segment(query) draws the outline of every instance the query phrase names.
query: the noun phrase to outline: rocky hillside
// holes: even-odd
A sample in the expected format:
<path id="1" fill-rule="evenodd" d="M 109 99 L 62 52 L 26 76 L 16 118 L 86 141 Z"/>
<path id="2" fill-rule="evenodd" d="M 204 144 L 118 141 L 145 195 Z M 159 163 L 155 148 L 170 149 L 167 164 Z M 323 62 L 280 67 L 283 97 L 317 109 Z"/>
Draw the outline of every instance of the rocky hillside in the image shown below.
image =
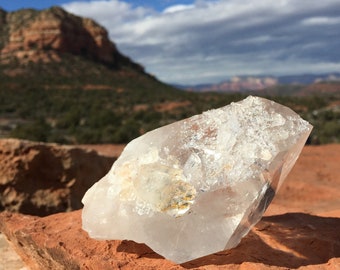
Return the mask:
<path id="1" fill-rule="evenodd" d="M 23 63 L 43 61 L 42 62 L 60 61 L 63 54 L 68 54 L 77 55 L 118 68 L 124 66 L 129 66 L 138 71 L 143 71 L 142 67 L 121 54 L 117 49 L 114 43 L 109 40 L 107 31 L 101 26 L 91 19 L 79 17 L 69 13 L 59 7 L 54 7 L 40 11 L 28 9 L 8 13 L 2 10 L 0 12 L 0 59 L 1 63 L 7 63 L 16 60 Z"/>
<path id="2" fill-rule="evenodd" d="M 199 113 L 206 110 L 223 106 L 246 97 L 250 92 L 235 91 L 227 94 L 216 89 L 217 93 L 195 93 L 176 89 L 159 81 L 151 75 L 144 72 L 143 67 L 121 54 L 109 39 L 106 30 L 92 20 L 75 16 L 57 7 L 44 10 L 21 10 L 9 13 L 0 9 L 0 138 L 12 137 L 37 141 L 54 142 L 65 144 L 112 143 L 126 143 L 150 130 Z M 290 107 L 315 126 L 309 142 L 314 144 L 336 142 L 340 142 L 339 115 L 339 102 L 340 98 L 339 83 L 319 83 L 311 87 L 274 85 L 266 90 L 257 90 L 250 94 L 267 96 L 280 103 Z M 247 88 L 254 84 L 259 88 L 275 84 L 275 80 L 269 78 L 255 79 L 234 78 L 232 88 L 237 90 L 237 85 L 241 84 Z M 323 94 L 314 97 L 318 92 Z"/>
<path id="3" fill-rule="evenodd" d="M 146 131 L 159 126 L 163 115 L 148 107 L 160 107 L 166 101 L 182 101 L 185 93 L 161 82 L 151 75 L 145 72 L 143 67 L 120 53 L 114 43 L 110 41 L 106 30 L 92 20 L 73 15 L 58 7 L 54 7 L 41 11 L 28 9 L 12 12 L 0 11 L 0 138 L 15 137 L 25 139 L 63 143 L 126 142 Z M 137 120 L 137 114 L 141 109 L 151 116 L 139 115 Z M 167 122 L 177 120 L 178 116 L 174 119 L 165 116 Z M 149 119 L 145 126 L 144 119 Z"/>

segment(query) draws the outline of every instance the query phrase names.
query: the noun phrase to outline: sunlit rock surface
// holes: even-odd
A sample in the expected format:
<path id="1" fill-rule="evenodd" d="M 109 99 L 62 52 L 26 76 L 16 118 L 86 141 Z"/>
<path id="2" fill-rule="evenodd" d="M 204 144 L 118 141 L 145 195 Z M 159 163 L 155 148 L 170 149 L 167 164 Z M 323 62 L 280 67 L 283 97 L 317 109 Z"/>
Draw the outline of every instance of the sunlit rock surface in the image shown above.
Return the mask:
<path id="1" fill-rule="evenodd" d="M 166 258 L 178 263 L 182 263 L 193 259 L 236 246 L 241 239 L 260 218 L 296 161 L 313 127 L 289 108 L 265 99 L 251 96 L 244 100 L 219 109 L 209 111 L 152 131 L 130 142 L 107 175 L 88 190 L 83 199 L 84 207 L 82 214 L 83 227 L 93 239 L 127 239 L 147 244 L 155 251 Z"/>

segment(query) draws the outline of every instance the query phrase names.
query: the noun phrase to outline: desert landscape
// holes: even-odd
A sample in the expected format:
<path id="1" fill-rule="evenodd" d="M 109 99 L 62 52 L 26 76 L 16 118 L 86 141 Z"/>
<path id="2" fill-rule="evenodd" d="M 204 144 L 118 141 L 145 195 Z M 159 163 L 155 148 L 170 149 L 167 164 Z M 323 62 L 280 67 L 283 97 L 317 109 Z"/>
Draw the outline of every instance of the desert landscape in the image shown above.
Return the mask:
<path id="1" fill-rule="evenodd" d="M 0 6 L 0 270 L 91 269 L 241 269 L 277 269 L 340 270 L 340 264 L 340 76 L 338 72 L 303 74 L 288 74 L 282 77 L 269 74 L 249 75 L 240 74 L 223 81 L 188 86 L 163 82 L 142 65 L 121 52 L 107 29 L 92 19 L 76 15 L 59 6 L 42 9 L 22 9 L 7 11 Z M 159 255 L 146 245 L 125 240 L 98 241 L 90 238 L 82 228 L 81 215 L 83 206 L 81 200 L 86 190 L 107 173 L 128 142 L 152 130 L 209 110 L 242 100 L 250 95 L 265 97 L 292 109 L 314 127 L 296 164 L 262 218 L 235 248 L 216 253 L 181 264 L 175 264 Z M 300 26 L 315 21 L 313 11 L 309 17 L 301 17 Z M 176 13 L 185 14 L 184 10 L 161 13 L 169 17 Z M 209 65 L 204 62 L 203 69 L 209 74 Z M 227 24 L 218 23 L 223 31 Z M 245 57 L 246 67 L 252 61 Z M 228 59 L 226 65 L 235 65 Z M 185 72 L 179 71 L 184 76 L 191 75 Z M 170 61 L 166 65 L 174 69 Z"/>
<path id="2" fill-rule="evenodd" d="M 339 166 L 340 158 L 340 144 L 332 144 L 320 146 L 305 146 L 295 166 L 261 220 L 241 242 L 236 248 L 214 254 L 179 265 L 174 264 L 158 255 L 145 245 L 136 243 L 132 241 L 97 241 L 89 238 L 86 232 L 81 229 L 81 209 L 41 217 L 3 211 L 0 215 L 0 229 L 2 233 L 0 262 L 4 269 L 20 269 L 20 267 L 29 267 L 28 269 L 185 269 L 340 269 L 340 170 Z M 98 152 L 98 157 L 116 158 L 122 150 L 123 145 L 83 145 L 74 148 L 87 151 L 92 150 Z M 28 160 L 28 155 L 23 154 L 12 159 L 16 160 Z M 8 151 L 1 150 L 3 154 L 10 155 Z M 4 237 L 9 240 L 9 245 L 4 241 Z M 10 142 L 15 146 L 16 139 Z M 54 145 L 55 149 L 64 147 Z"/>

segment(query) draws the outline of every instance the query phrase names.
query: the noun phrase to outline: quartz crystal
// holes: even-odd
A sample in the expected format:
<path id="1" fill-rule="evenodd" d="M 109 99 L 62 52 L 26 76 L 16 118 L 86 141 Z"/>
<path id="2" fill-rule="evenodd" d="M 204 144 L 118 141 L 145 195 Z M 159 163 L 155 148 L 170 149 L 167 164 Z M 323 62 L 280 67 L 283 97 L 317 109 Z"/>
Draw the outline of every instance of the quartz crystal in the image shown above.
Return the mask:
<path id="1" fill-rule="evenodd" d="M 151 131 L 130 142 L 107 174 L 87 191 L 83 199 L 84 208 L 82 214 L 83 228 L 93 239 L 127 239 L 146 244 L 159 254 L 177 263 L 181 263 L 236 246 L 260 218 L 296 161 L 313 127 L 289 108 L 263 98 L 250 96 L 243 100 L 218 109 L 211 110 L 178 122 Z"/>

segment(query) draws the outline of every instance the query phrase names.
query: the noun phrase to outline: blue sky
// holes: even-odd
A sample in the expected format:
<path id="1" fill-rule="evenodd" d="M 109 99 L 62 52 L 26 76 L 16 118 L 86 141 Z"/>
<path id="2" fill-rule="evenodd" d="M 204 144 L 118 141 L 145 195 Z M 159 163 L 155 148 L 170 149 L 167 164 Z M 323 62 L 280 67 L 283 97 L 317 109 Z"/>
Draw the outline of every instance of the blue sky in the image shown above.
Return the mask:
<path id="1" fill-rule="evenodd" d="M 1 7 L 7 11 L 14 11 L 18 9 L 25 8 L 29 8 L 42 9 L 47 8 L 54 5 L 60 5 L 71 1 L 55 0 L 50 1 L 48 0 L 41 0 L 37 1 L 33 0 L 32 1 L 18 0 L 0 0 L 0 7 Z"/>
<path id="2" fill-rule="evenodd" d="M 0 7 L 8 11 L 14 11 L 23 8 L 27 8 L 44 9 L 53 6 L 61 6 L 68 3 L 73 2 L 91 2 L 91 0 L 74 1 L 66 0 L 34 0 L 30 1 L 26 0 L 0 0 Z M 131 4 L 133 7 L 137 7 L 142 6 L 148 8 L 152 8 L 158 11 L 161 11 L 168 7 L 168 6 L 188 4 L 192 4 L 194 0 L 125 0 L 124 2 Z"/>
<path id="3" fill-rule="evenodd" d="M 340 0 L 217 0 L 157 0 L 150 1 L 134 0 L 114 0 L 62 1 L 34 0 L 30 1 L 20 0 L 0 0 L 0 6 L 8 11 L 28 7 L 40 9 L 59 4 L 68 11 L 80 16 L 90 17 L 105 27 L 108 31 L 111 39 L 123 53 L 144 66 L 148 72 L 169 83 L 191 84 L 217 82 L 239 75 L 281 75 L 336 72 L 340 72 Z"/>

